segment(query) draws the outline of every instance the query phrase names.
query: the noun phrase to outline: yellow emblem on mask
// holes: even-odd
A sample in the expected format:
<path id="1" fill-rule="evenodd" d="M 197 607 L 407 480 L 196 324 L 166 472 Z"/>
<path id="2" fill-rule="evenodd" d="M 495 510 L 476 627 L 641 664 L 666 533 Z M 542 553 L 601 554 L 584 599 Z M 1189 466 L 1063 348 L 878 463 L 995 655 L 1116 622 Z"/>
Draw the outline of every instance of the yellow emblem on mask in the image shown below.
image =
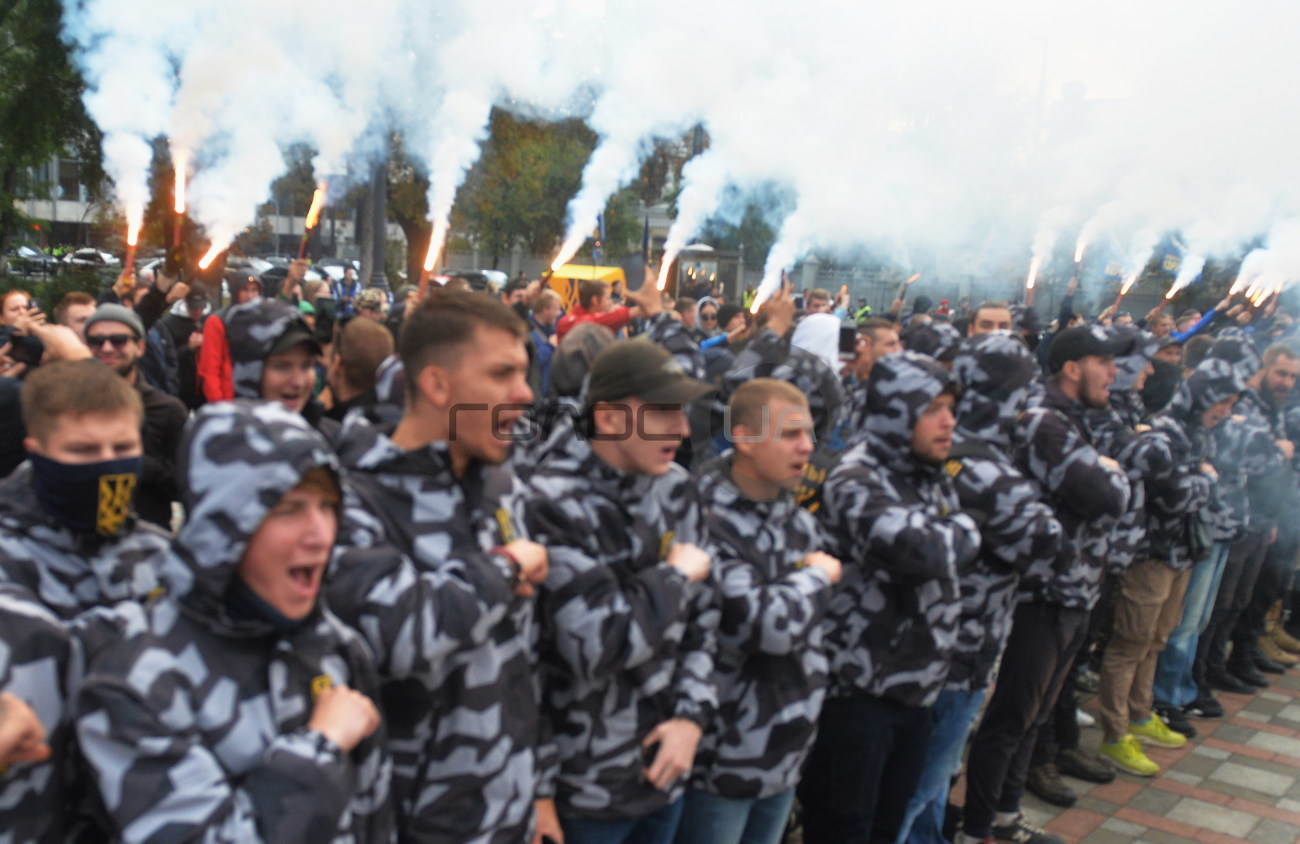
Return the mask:
<path id="1" fill-rule="evenodd" d="M 956 477 L 962 470 L 962 464 L 956 459 L 946 461 L 944 468 L 946 473 L 951 477 Z"/>
<path id="2" fill-rule="evenodd" d="M 99 483 L 99 489 L 96 528 L 99 535 L 110 536 L 116 534 L 123 526 L 130 513 L 137 476 L 132 473 L 101 476 Z"/>
<path id="3" fill-rule="evenodd" d="M 323 691 L 333 688 L 332 678 L 326 674 L 322 674 L 313 678 L 310 685 L 311 695 L 314 702 Z"/>

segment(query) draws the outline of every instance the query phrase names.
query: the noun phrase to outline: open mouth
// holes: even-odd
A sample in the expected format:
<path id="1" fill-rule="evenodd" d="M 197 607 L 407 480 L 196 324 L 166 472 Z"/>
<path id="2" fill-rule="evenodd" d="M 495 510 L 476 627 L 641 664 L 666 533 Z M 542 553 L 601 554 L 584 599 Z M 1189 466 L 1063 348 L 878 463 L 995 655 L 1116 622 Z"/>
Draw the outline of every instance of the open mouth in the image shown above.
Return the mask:
<path id="1" fill-rule="evenodd" d="M 321 574 L 324 566 L 318 565 L 308 565 L 306 566 L 296 566 L 288 568 L 288 576 L 296 588 L 304 595 L 314 596 L 319 588 Z"/>

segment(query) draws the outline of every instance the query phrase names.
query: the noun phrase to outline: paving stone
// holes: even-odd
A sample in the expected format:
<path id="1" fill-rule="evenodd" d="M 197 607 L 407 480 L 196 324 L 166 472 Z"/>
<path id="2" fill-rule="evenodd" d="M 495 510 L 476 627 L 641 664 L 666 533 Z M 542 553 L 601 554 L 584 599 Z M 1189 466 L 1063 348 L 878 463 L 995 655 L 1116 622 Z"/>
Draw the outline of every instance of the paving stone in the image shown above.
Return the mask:
<path id="1" fill-rule="evenodd" d="M 1269 733 L 1258 732 L 1253 734 L 1242 743 L 1252 747 L 1292 756 L 1300 756 L 1300 739 Z M 1239 739 L 1227 738 L 1228 741 L 1237 741 Z M 1225 727 L 1235 727 L 1239 725 L 1225 725 Z"/>
<path id="2" fill-rule="evenodd" d="M 1142 792 L 1137 795 L 1128 803 L 1128 807 L 1137 810 L 1160 816 L 1166 816 L 1180 801 L 1184 799 L 1181 795 L 1148 787 Z"/>
<path id="3" fill-rule="evenodd" d="M 1119 806 L 1114 803 L 1086 795 L 1081 795 L 1074 807 L 1097 813 L 1108 817 L 1114 814 L 1118 810 Z"/>
<path id="4" fill-rule="evenodd" d="M 1187 839 L 1161 830 L 1153 830 L 1148 831 L 1143 837 L 1143 841 L 1152 844 L 1187 844 Z"/>
<path id="5" fill-rule="evenodd" d="M 1262 723 L 1270 723 L 1272 719 L 1272 714 L 1246 709 L 1238 713 L 1238 717 Z"/>
<path id="6" fill-rule="evenodd" d="M 1258 844 L 1292 844 L 1300 839 L 1300 827 L 1298 827 L 1264 817 L 1248 835 L 1247 839 Z"/>
<path id="7" fill-rule="evenodd" d="M 1192 752 L 1173 765 L 1169 773 L 1180 772 L 1185 775 L 1191 775 L 1203 778 L 1208 776 L 1220 767 L 1231 754 L 1226 754 L 1221 758 L 1197 754 Z"/>
<path id="8" fill-rule="evenodd" d="M 1276 800 L 1276 796 L 1231 783 L 1206 778 L 1199 787 L 1216 793 L 1267 805 L 1271 805 Z"/>
<path id="9" fill-rule="evenodd" d="M 1080 840 L 1080 844 L 1134 844 L 1135 839 L 1131 836 L 1105 829 L 1097 829 L 1082 839 Z"/>
<path id="10" fill-rule="evenodd" d="M 1204 777 L 1191 774 L 1176 770 L 1169 770 L 1163 776 L 1162 778 L 1192 786 L 1199 786 L 1204 782 Z"/>
<path id="11" fill-rule="evenodd" d="M 1266 700 L 1285 703 L 1290 703 L 1294 701 L 1294 696 L 1288 695 L 1266 690 L 1261 692 L 1257 695 L 1257 699 L 1261 699 Z"/>
<path id="12" fill-rule="evenodd" d="M 1276 797 L 1281 797 L 1287 794 L 1296 783 L 1296 777 L 1286 776 L 1235 762 L 1225 762 L 1209 775 L 1210 779 L 1252 790 Z"/>
<path id="13" fill-rule="evenodd" d="M 1260 820 L 1252 815 L 1192 798 L 1181 798 L 1165 815 L 1168 819 L 1238 837 L 1246 837 Z"/>
<path id="14" fill-rule="evenodd" d="M 1100 828 L 1103 829 L 1137 838 L 1145 834 L 1148 830 L 1140 825 L 1123 820 L 1119 818 L 1109 818 L 1102 823 Z"/>
<path id="15" fill-rule="evenodd" d="M 1222 723 L 1214 733 L 1214 737 L 1221 740 L 1241 744 L 1245 744 L 1255 737 L 1261 735 L 1259 731 L 1247 725 L 1230 723 Z"/>
<path id="16" fill-rule="evenodd" d="M 1197 745 L 1191 752 L 1192 754 L 1218 760 L 1226 760 L 1232 757 L 1231 752 L 1220 748 L 1203 745 Z"/>
<path id="17" fill-rule="evenodd" d="M 1296 722 L 1300 722 L 1300 704 L 1292 703 L 1286 706 L 1277 713 L 1275 717 L 1282 720 L 1286 720 Z"/>
<path id="18" fill-rule="evenodd" d="M 1286 811 L 1300 813 L 1300 800 L 1288 798 L 1284 798 L 1277 801 L 1276 806 L 1278 808 Z"/>

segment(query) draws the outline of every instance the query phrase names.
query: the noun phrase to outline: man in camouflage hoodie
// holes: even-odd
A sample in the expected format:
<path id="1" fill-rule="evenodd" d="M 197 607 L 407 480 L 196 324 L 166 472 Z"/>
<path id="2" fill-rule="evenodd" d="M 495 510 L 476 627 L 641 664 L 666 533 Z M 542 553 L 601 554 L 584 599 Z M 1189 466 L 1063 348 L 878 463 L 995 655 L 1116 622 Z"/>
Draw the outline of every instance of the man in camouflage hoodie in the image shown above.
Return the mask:
<path id="1" fill-rule="evenodd" d="M 567 844 L 628 841 L 661 844 L 671 841 L 680 818 L 685 783 L 699 740 L 717 705 L 714 664 L 717 606 L 709 576 L 710 552 L 695 481 L 672 460 L 688 429 L 682 406 L 711 392 L 711 387 L 686 375 L 667 350 L 643 340 L 620 341 L 603 350 L 593 363 L 582 418 L 562 420 L 528 479 L 526 530 L 549 550 L 551 570 L 540 593 L 543 710 L 557 753 L 556 764 L 542 777 L 543 796 L 553 795 Z"/>
<path id="2" fill-rule="evenodd" d="M 3 613 L 7 630 L 0 662 L 0 689 L 30 701 L 48 736 L 51 753 L 49 759 L 19 766 L 0 777 L 0 804 L 6 807 L 1 840 L 11 832 L 15 841 L 63 840 L 70 828 L 81 824 L 77 811 L 52 811 L 52 807 L 75 805 L 85 782 L 83 769 L 73 759 L 70 695 L 79 679 L 68 659 L 68 632 L 60 634 L 53 626 L 69 627 L 89 611 L 122 601 L 143 599 L 159 586 L 157 564 L 169 544 L 159 529 L 135 520 L 131 502 L 141 460 L 141 399 L 131 385 L 94 359 L 47 364 L 29 375 L 21 389 L 28 459 L 0 484 L 0 580 L 9 588 Z"/>
<path id="3" fill-rule="evenodd" d="M 335 456 L 301 418 L 274 404 L 237 401 L 205 406 L 188 428 L 178 465 L 187 517 L 163 565 L 169 594 L 146 604 L 124 602 L 81 633 L 90 666 L 77 703 L 77 735 L 116 836 L 126 842 L 189 840 L 236 841 L 388 841 L 391 834 L 390 763 L 384 750 L 376 707 L 378 680 L 371 656 L 359 636 L 330 613 L 318 598 L 337 530 L 341 497 Z"/>
<path id="4" fill-rule="evenodd" d="M 680 842 L 708 841 L 717 844 L 777 844 L 782 838 L 802 765 L 811 746 L 825 691 L 827 664 L 821 620 L 841 571 L 840 562 L 822 551 L 826 538 L 812 514 L 798 505 L 792 491 L 812 453 L 811 420 L 805 396 L 793 385 L 773 379 L 756 379 L 739 388 L 729 403 L 733 450 L 703 473 L 701 488 L 710 538 L 716 550 L 715 576 L 722 596 L 716 664 L 720 703 L 702 738 L 678 836 Z"/>
<path id="5" fill-rule="evenodd" d="M 1027 410 L 1017 429 L 1017 468 L 1035 483 L 1043 500 L 1052 507 L 1065 532 L 1055 576 L 1044 582 L 1026 583 L 1020 592 L 1012 633 L 1004 657 L 1004 666 L 1017 666 L 1013 677 L 1005 673 L 996 686 L 972 742 L 968 765 L 968 790 L 959 844 L 993 839 L 1038 844 L 1059 844 L 1061 839 L 1031 826 L 1019 810 L 1037 733 L 1048 717 L 1086 634 L 1089 614 L 1099 597 L 1105 562 L 1105 540 L 1112 525 L 1127 509 L 1130 489 L 1125 473 L 1113 459 L 1100 455 L 1091 442 L 1085 419 L 1086 409 L 1108 407 L 1109 387 L 1116 374 L 1114 356 L 1129 352 L 1129 342 L 1107 336 L 1099 327 L 1079 326 L 1057 333 L 1047 354 L 1050 376 L 1039 406 Z"/>
<path id="6" fill-rule="evenodd" d="M 515 535 L 512 480 L 499 466 L 507 457 L 512 428 L 533 397 L 527 383 L 526 326 L 508 306 L 480 294 L 439 289 L 410 311 L 397 348 L 404 364 L 407 397 L 399 419 L 380 406 L 368 417 L 350 416 L 340 438 L 340 458 L 349 471 L 350 503 L 344 542 L 356 549 L 342 556 L 330 587 L 331 606 L 366 637 L 380 664 L 401 838 L 446 844 L 517 844 L 532 836 L 540 738 L 534 678 L 532 585 L 546 576 L 546 550 Z M 541 831 L 553 828 L 553 817 L 542 816 Z"/>
<path id="7" fill-rule="evenodd" d="M 1151 777 L 1160 769 L 1142 752 L 1139 742 L 1170 747 L 1183 746 L 1186 737 L 1172 731 L 1154 712 L 1152 696 L 1157 660 L 1169 635 L 1181 619 L 1183 598 L 1194 565 L 1210 553 L 1211 537 L 1197 537 L 1197 523 L 1213 505 L 1213 487 L 1218 478 L 1209 461 L 1214 457 L 1211 430 L 1227 418 L 1244 384 L 1229 362 L 1208 358 L 1184 380 L 1169 407 L 1152 419 L 1153 431 L 1143 435 L 1167 440 L 1175 467 L 1167 476 L 1147 480 L 1148 554 L 1120 576 L 1116 595 L 1113 628 L 1103 661 L 1099 697 L 1104 740 L 1100 752 L 1126 772 Z"/>
<path id="8" fill-rule="evenodd" d="M 930 844 L 944 841 L 944 819 L 950 780 L 960 765 L 962 752 L 1011 631 L 1016 589 L 1051 578 L 1059 558 L 1063 530 L 1050 509 L 1039 500 L 1037 490 L 1011 463 L 1015 427 L 1030 398 L 1039 367 L 1025 344 L 1007 331 L 977 335 L 966 342 L 953 360 L 953 375 L 961 390 L 956 409 L 955 444 L 943 469 L 951 476 L 963 511 L 977 520 L 981 535 L 980 553 L 958 572 L 961 592 L 961 611 L 951 668 L 935 705 L 934 734 L 920 783 L 909 803 L 899 841 Z"/>
<path id="9" fill-rule="evenodd" d="M 868 415 L 865 439 L 846 453 L 823 487 L 823 519 L 838 557 L 844 561 L 844 578 L 832 599 L 825 623 L 831 678 L 818 736 L 798 793 L 805 810 L 805 841 L 812 844 L 852 841 L 893 842 L 922 769 L 931 736 L 933 706 L 948 674 L 961 607 L 957 571 L 971 562 L 980 546 L 977 523 L 962 511 L 950 478 L 942 469 L 952 445 L 955 386 L 946 370 L 929 358 L 906 350 L 875 361 L 867 389 Z"/>

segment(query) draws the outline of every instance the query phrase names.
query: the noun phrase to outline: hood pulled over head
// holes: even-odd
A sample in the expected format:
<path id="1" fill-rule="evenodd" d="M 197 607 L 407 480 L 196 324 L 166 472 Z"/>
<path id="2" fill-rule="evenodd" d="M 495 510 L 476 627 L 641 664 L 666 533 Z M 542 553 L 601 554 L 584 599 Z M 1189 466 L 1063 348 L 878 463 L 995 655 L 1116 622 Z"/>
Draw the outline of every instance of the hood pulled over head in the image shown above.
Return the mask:
<path id="1" fill-rule="evenodd" d="M 878 359 L 871 371 L 867 393 L 867 410 L 866 431 L 873 450 L 879 458 L 896 466 L 905 465 L 910 462 L 914 428 L 921 415 L 937 397 L 946 392 L 956 392 L 956 386 L 948 372 L 930 357 L 912 351 L 904 350 Z"/>
<path id="2" fill-rule="evenodd" d="M 1031 386 L 1040 372 L 1035 359 L 1022 340 L 1008 332 L 993 332 L 969 339 L 955 356 L 952 374 L 962 393 L 956 407 L 957 428 L 966 437 L 990 441 L 1004 447 L 1011 446 L 1011 434 L 1031 394 Z"/>
<path id="3" fill-rule="evenodd" d="M 183 503 L 188 516 L 173 545 L 183 566 L 181 571 L 167 572 L 172 589 L 205 615 L 213 618 L 251 539 L 275 505 L 313 469 L 326 468 L 337 480 L 339 463 L 323 438 L 301 418 L 276 403 L 239 400 L 203 406 L 188 425 L 180 451 L 177 469 Z"/>

